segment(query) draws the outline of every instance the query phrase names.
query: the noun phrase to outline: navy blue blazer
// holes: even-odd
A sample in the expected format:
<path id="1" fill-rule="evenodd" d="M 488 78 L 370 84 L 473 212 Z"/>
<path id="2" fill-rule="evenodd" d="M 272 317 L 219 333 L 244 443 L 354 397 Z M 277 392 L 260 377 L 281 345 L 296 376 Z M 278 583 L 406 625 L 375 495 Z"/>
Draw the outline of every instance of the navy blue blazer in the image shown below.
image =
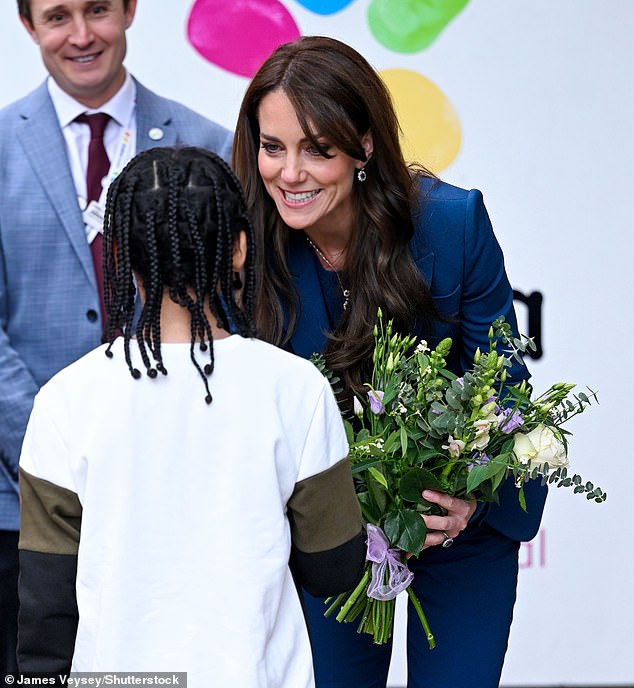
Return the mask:
<path id="1" fill-rule="evenodd" d="M 414 215 L 415 233 L 410 243 L 413 259 L 430 288 L 435 306 L 441 314 L 453 319 L 447 322 L 436 322 L 430 332 L 415 332 L 432 345 L 446 337 L 451 337 L 454 345 L 448 364 L 458 375 L 470 366 L 476 349 L 488 347 L 488 330 L 495 319 L 503 315 L 517 333 L 517 326 L 513 303 L 513 292 L 505 271 L 503 254 L 494 234 L 480 191 L 476 190 L 467 191 L 436 180 L 423 178 L 420 182 L 419 203 Z M 289 268 L 301 298 L 301 305 L 296 329 L 291 338 L 291 350 L 305 358 L 325 348 L 329 320 L 313 252 L 306 241 L 297 240 L 300 233 L 292 233 L 289 245 Z M 500 503 L 487 505 L 474 520 L 474 525 L 483 521 L 514 540 L 525 541 L 532 539 L 538 531 L 547 491 L 537 480 L 525 486 L 527 513 L 520 507 L 515 485 L 509 479 L 500 490 Z M 525 367 L 517 364 L 509 370 L 510 380 L 528 379 L 529 374 Z"/>

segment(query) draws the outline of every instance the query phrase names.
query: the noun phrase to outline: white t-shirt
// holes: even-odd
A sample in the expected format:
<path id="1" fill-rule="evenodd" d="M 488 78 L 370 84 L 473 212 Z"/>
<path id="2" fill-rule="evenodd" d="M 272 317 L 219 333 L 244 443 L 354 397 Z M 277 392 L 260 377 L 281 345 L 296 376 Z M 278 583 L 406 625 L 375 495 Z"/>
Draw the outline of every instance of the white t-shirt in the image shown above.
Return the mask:
<path id="1" fill-rule="evenodd" d="M 214 342 L 215 370 L 208 380 L 214 403 L 206 405 L 204 385 L 190 358 L 190 344 L 162 344 L 166 376 L 133 380 L 124 360 L 122 339 L 115 341 L 113 359 L 107 359 L 101 346 L 56 375 L 38 394 L 20 458 L 22 471 L 77 495 L 82 509 L 76 585 L 79 620 L 73 663 L 73 671 L 187 671 L 189 688 L 309 687 L 313 685 L 311 654 L 301 608 L 288 565 L 291 539 L 286 506 L 297 483 L 327 470 L 346 457 L 348 448 L 339 412 L 328 383 L 311 363 L 260 341 L 234 336 Z M 131 349 L 143 372 L 135 341 Z M 196 353 L 203 365 L 208 354 Z"/>

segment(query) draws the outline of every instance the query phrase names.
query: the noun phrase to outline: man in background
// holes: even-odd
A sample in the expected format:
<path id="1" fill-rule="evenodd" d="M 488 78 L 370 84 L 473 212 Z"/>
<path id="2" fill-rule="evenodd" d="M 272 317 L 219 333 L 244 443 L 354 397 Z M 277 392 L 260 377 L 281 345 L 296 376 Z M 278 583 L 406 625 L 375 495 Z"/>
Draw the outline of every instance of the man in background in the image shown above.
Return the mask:
<path id="1" fill-rule="evenodd" d="M 18 461 L 24 433 L 36 392 L 51 376 L 101 343 L 104 324 L 101 290 L 101 226 L 107 185 L 137 152 L 156 146 L 193 145 L 211 149 L 229 161 L 232 133 L 175 102 L 159 97 L 138 83 L 125 69 L 126 31 L 133 21 L 138 0 L 17 0 L 20 19 L 39 49 L 49 76 L 36 90 L 0 111 L 0 673 L 17 671 L 16 654 L 19 503 L 18 498 Z"/>

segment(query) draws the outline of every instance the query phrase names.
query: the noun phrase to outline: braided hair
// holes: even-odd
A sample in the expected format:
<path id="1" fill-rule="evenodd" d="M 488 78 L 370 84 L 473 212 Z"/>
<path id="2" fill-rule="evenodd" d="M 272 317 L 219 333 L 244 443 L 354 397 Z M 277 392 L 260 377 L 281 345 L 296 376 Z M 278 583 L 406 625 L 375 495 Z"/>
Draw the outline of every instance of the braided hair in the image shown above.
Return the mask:
<path id="1" fill-rule="evenodd" d="M 207 378 L 212 374 L 214 367 L 212 328 L 206 313 L 210 311 L 223 329 L 249 337 L 255 334 L 253 310 L 255 285 L 254 260 L 254 235 L 241 186 L 228 165 L 214 153 L 198 148 L 156 148 L 141 153 L 132 159 L 112 184 L 107 195 L 104 228 L 104 294 L 108 321 L 106 335 L 106 356 L 113 357 L 112 346 L 119 333 L 123 336 L 125 359 L 133 379 L 141 378 L 141 372 L 133 365 L 130 352 L 130 339 L 135 336 L 147 376 L 167 375 L 161 352 L 161 305 L 166 289 L 173 301 L 189 311 L 191 318 L 190 356 L 205 385 L 207 404 L 212 401 Z M 233 272 L 232 260 L 235 243 L 242 231 L 247 236 L 247 253 L 244 269 L 245 284 Z M 143 286 L 146 297 L 139 318 L 135 324 L 135 272 Z M 208 353 L 209 361 L 202 367 L 196 356 L 195 348 Z"/>

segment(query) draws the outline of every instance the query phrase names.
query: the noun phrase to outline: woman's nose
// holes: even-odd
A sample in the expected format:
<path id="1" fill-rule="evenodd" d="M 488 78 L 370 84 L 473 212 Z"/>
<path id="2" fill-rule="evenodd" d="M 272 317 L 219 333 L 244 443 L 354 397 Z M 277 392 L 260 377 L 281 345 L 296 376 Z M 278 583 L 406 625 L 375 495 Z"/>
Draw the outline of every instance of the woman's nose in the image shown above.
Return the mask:
<path id="1" fill-rule="evenodd" d="M 292 155 L 285 158 L 284 165 L 281 174 L 282 179 L 285 183 L 294 184 L 301 182 L 305 179 L 306 175 L 305 170 L 304 170 L 299 156 Z"/>

